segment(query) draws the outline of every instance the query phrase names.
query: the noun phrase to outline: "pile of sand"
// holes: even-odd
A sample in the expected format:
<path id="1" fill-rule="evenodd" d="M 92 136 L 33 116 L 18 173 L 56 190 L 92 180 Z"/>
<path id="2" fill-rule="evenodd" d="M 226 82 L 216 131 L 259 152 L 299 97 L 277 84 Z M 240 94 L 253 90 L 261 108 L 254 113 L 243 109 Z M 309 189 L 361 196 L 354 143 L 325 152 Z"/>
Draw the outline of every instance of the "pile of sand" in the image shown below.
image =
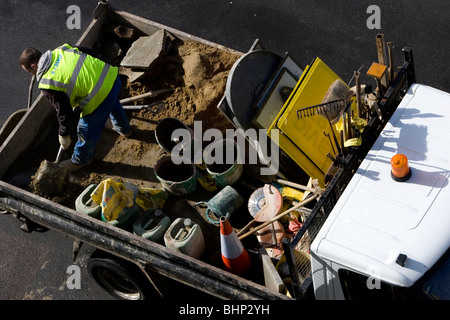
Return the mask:
<path id="1" fill-rule="evenodd" d="M 154 73 L 150 72 L 146 79 L 127 84 L 122 97 L 130 97 L 150 91 L 165 88 L 170 88 L 174 91 L 164 98 L 165 109 L 157 114 L 142 112 L 139 116 L 154 120 L 158 120 L 168 117 L 174 117 L 191 126 L 194 121 L 203 121 L 203 129 L 214 128 L 223 129 L 230 126 L 229 122 L 217 109 L 217 105 L 224 94 L 228 73 L 239 56 L 234 53 L 191 41 L 174 43 L 173 53 L 163 59 L 163 64 L 158 66 Z M 157 97 L 151 100 L 155 101 L 161 98 Z M 139 100 L 136 104 L 142 104 Z"/>
<path id="2" fill-rule="evenodd" d="M 171 51 L 162 59 L 160 63 L 143 77 L 133 82 L 123 80 L 123 89 L 120 95 L 120 99 L 134 96 L 151 91 L 169 88 L 173 91 L 154 97 L 136 101 L 135 105 L 149 104 L 163 101 L 164 109 L 157 113 L 148 110 L 132 111 L 127 111 L 133 133 L 129 139 L 121 137 L 116 133 L 104 130 L 96 151 L 93 163 L 80 171 L 70 174 L 65 190 L 60 196 L 50 199 L 73 208 L 74 199 L 90 184 L 97 184 L 106 179 L 113 177 L 119 177 L 140 187 L 161 187 L 154 173 L 154 166 L 158 159 L 167 153 L 157 143 L 154 132 L 159 121 L 168 117 L 176 117 L 187 125 L 192 127 L 194 121 L 202 121 L 202 129 L 217 128 L 221 130 L 232 127 L 231 123 L 218 111 L 217 106 L 225 91 L 227 77 L 231 68 L 238 58 L 239 54 L 205 45 L 199 42 L 174 40 Z"/>

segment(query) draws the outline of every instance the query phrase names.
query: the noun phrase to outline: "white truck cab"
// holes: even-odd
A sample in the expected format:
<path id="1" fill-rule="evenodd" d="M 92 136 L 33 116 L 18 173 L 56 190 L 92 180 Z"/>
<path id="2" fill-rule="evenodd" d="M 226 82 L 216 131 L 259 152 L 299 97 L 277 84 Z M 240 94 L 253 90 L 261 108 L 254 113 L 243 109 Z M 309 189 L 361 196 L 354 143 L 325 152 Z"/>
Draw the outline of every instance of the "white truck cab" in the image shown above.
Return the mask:
<path id="1" fill-rule="evenodd" d="M 354 175 L 313 242 L 311 246 L 313 285 L 316 299 L 366 299 L 375 298 L 390 299 L 424 297 L 450 300 L 450 264 L 448 251 L 450 243 L 450 186 L 449 182 L 450 168 L 450 94 L 424 85 L 414 84 L 410 88 L 384 129 Z M 399 153 L 407 157 L 411 175 L 406 181 L 401 182 L 391 176 L 391 158 Z"/>

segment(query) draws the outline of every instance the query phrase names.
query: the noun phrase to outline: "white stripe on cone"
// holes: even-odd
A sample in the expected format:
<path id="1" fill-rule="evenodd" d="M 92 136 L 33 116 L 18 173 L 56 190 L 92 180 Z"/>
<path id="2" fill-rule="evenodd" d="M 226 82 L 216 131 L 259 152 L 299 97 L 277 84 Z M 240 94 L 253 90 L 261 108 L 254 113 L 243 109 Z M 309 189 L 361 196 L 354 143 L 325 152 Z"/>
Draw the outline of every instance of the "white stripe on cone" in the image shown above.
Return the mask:
<path id="1" fill-rule="evenodd" d="M 222 216 L 221 221 L 221 231 L 220 235 L 221 245 L 222 258 L 225 268 L 229 271 L 235 274 L 239 275 L 245 272 L 250 267 L 251 261 L 247 251 L 246 250 L 239 239 L 226 218 Z M 222 234 L 222 229 L 231 231 L 226 235 Z"/>
<path id="2" fill-rule="evenodd" d="M 234 232 L 227 236 L 221 234 L 221 247 L 222 255 L 225 257 L 229 259 L 235 259 L 239 257 L 242 253 L 244 249 L 244 248 L 242 244 L 238 238 L 235 232 Z"/>

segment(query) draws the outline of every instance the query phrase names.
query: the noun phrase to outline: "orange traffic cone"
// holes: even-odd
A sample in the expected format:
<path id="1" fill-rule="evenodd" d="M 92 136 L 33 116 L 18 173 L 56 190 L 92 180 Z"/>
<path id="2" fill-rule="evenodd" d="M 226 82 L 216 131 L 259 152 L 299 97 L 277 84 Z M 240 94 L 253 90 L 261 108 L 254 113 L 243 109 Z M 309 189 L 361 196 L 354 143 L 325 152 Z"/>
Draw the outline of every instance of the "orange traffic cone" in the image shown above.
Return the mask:
<path id="1" fill-rule="evenodd" d="M 250 267 L 251 261 L 249 254 L 243 246 L 237 235 L 234 231 L 231 225 L 226 217 L 222 216 L 220 219 L 220 233 L 222 259 L 224 264 L 225 269 L 235 274 L 240 275 L 244 273 Z"/>

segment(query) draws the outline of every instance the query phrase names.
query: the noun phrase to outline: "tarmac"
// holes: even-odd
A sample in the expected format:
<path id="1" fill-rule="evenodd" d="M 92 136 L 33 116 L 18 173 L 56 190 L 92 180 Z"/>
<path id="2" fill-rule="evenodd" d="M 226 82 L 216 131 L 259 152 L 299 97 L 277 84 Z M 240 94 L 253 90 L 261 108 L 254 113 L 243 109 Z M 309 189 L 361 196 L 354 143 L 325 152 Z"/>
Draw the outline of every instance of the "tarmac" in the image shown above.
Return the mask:
<path id="1" fill-rule="evenodd" d="M 167 0 L 137 1 L 129 0 L 117 1 L 111 0 L 112 7 L 134 14 L 242 52 L 247 52 L 257 38 L 266 49 L 279 54 L 288 52 L 298 64 L 304 66 L 318 56 L 346 82 L 352 80 L 353 72 L 361 68 L 363 74 L 377 58 L 376 53 L 375 38 L 378 33 L 383 33 L 387 41 L 391 41 L 395 48 L 394 60 L 399 67 L 402 62 L 401 49 L 408 45 L 413 51 L 417 82 L 450 92 L 449 54 L 450 50 L 449 2 L 436 0 L 426 1 L 348 1 L 246 0 L 224 1 L 198 0 L 193 1 Z M 111 300 L 87 275 L 85 264 L 92 248 L 82 247 L 77 264 L 81 268 L 82 289 L 71 289 L 67 287 L 68 267 L 72 265 L 72 241 L 55 231 L 25 233 L 20 230 L 20 223 L 11 216 L 0 214 L 0 300 Z M 27 106 L 30 75 L 23 71 L 18 64 L 19 55 L 27 46 L 33 46 L 44 52 L 65 43 L 75 44 L 91 21 L 97 1 L 64 0 L 58 1 L 13 1 L 5 0 L 0 2 L 0 40 L 2 51 L 0 68 L 3 72 L 1 82 L 0 126 L 4 123 L 10 114 Z M 80 28 L 69 29 L 68 22 L 73 22 L 74 7 L 80 14 Z M 379 13 L 367 9 L 374 4 L 379 8 Z M 35 85 L 33 99 L 37 97 L 39 93 Z M 368 79 L 362 77 L 362 83 Z"/>

